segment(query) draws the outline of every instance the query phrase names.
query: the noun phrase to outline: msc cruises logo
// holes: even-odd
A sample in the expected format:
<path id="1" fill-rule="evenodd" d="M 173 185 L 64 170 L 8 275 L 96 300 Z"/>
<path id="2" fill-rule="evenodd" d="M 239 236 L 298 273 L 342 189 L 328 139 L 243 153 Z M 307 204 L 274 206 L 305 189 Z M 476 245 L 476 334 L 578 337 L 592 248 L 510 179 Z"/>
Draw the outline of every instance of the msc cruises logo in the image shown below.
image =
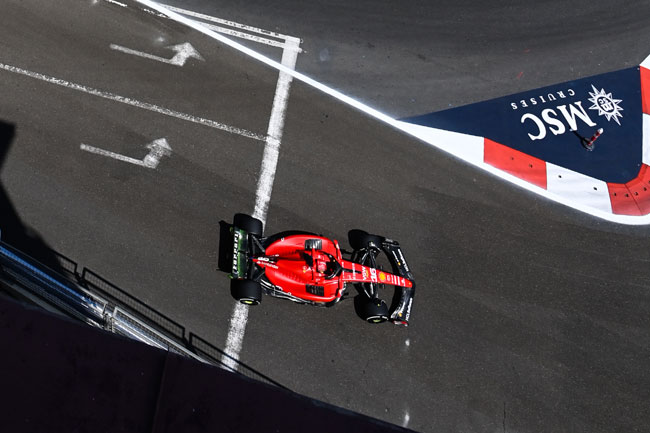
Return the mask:
<path id="1" fill-rule="evenodd" d="M 589 100 L 593 105 L 588 109 L 597 110 L 599 116 L 605 116 L 608 121 L 614 119 L 619 126 L 620 124 L 619 118 L 623 118 L 620 112 L 624 110 L 619 105 L 622 100 L 613 98 L 611 93 L 606 93 L 603 88 L 599 92 L 593 84 L 592 85 L 593 93 L 589 92 L 590 97 Z"/>
<path id="2" fill-rule="evenodd" d="M 591 83 L 592 92 L 587 91 L 590 96 L 587 100 L 593 104 L 586 111 L 583 105 L 583 101 L 573 99 L 578 95 L 574 89 L 570 88 L 563 91 L 558 91 L 510 103 L 512 110 L 530 108 L 541 105 L 541 111 L 528 111 L 523 113 L 519 121 L 524 126 L 530 141 L 542 140 L 549 136 L 548 132 L 554 136 L 562 135 L 571 131 L 577 131 L 580 125 L 585 125 L 589 127 L 596 127 L 596 124 L 589 115 L 589 110 L 596 110 L 599 116 L 604 116 L 608 121 L 613 120 L 621 127 L 620 119 L 624 116 L 620 113 L 624 110 L 620 105 L 623 99 L 616 99 L 602 88 L 599 90 Z M 551 104 L 555 101 L 564 102 L 559 104 Z"/>

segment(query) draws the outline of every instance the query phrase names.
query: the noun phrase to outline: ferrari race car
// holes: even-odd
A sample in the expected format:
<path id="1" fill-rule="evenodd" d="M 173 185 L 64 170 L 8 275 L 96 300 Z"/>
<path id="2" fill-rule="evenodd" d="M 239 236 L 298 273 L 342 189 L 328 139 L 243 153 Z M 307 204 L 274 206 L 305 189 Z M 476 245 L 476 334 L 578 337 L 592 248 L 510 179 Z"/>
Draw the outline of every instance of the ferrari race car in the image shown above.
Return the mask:
<path id="1" fill-rule="evenodd" d="M 263 237 L 263 223 L 247 214 L 236 214 L 231 228 L 232 246 L 231 293 L 236 300 L 248 305 L 256 305 L 261 302 L 262 292 L 275 297 L 287 299 L 298 303 L 329 307 L 347 297 L 349 285 L 355 287 L 358 293 L 357 313 L 369 323 L 380 323 L 389 320 L 396 324 L 408 325 L 415 288 L 413 277 L 397 242 L 377 235 L 372 235 L 360 230 L 352 230 L 348 233 L 349 243 L 353 249 L 352 253 L 341 250 L 337 241 L 308 232 L 285 232 L 267 237 Z M 395 293 L 391 308 L 379 297 L 379 290 L 386 285 L 395 286 Z M 383 251 L 393 272 L 386 272 L 377 265 L 377 257 Z M 343 259 L 343 253 L 351 255 L 349 259 Z"/>

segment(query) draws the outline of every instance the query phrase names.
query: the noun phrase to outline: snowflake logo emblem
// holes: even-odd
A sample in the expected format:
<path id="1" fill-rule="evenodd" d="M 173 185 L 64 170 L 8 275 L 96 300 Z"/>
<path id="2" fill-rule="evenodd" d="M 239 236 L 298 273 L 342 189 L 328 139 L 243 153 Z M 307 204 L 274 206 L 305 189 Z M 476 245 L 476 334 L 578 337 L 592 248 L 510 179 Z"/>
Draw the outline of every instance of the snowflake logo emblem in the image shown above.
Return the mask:
<path id="1" fill-rule="evenodd" d="M 611 93 L 606 93 L 604 89 L 598 90 L 592 85 L 593 92 L 588 92 L 591 97 L 587 99 L 593 104 L 588 109 L 597 110 L 599 116 L 605 116 L 608 121 L 614 119 L 619 126 L 621 125 L 619 119 L 623 117 L 621 113 L 624 109 L 620 107 L 619 103 L 623 100 L 613 98 Z"/>

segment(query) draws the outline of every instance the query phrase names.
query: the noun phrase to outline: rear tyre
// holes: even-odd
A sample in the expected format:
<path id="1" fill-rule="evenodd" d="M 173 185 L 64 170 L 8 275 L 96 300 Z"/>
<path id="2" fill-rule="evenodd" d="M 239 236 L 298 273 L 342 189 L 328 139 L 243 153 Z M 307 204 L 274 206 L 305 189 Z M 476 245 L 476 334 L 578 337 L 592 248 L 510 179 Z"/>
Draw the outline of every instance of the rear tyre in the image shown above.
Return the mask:
<path id="1" fill-rule="evenodd" d="M 243 304 L 253 306 L 261 303 L 262 291 L 260 283 L 250 280 L 233 279 L 231 282 L 231 295 L 237 300 Z"/>
<path id="2" fill-rule="evenodd" d="M 368 322 L 374 324 L 382 323 L 387 321 L 389 317 L 389 310 L 387 304 L 383 300 L 379 299 L 366 299 L 362 306 L 361 310 L 361 314 L 364 319 Z"/>
<path id="3" fill-rule="evenodd" d="M 380 236 L 370 234 L 362 230 L 355 229 L 348 232 L 348 239 L 351 246 L 354 250 L 359 250 L 368 248 L 369 244 L 373 243 L 376 248 L 381 249 L 383 238 Z"/>
<path id="4" fill-rule="evenodd" d="M 263 225 L 261 221 L 246 214 L 238 213 L 234 215 L 233 225 L 238 228 L 242 229 L 251 234 L 257 236 L 261 236 L 263 232 Z"/>

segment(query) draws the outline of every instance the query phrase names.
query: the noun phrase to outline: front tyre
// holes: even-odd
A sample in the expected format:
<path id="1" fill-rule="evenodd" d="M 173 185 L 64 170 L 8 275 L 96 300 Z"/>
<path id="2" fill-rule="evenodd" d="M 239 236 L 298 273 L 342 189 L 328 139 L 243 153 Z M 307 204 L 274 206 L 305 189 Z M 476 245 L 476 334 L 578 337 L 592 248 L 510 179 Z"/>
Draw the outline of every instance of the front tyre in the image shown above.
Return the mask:
<path id="1" fill-rule="evenodd" d="M 362 305 L 361 312 L 362 317 L 369 323 L 376 324 L 386 322 L 389 318 L 389 310 L 387 304 L 383 300 L 375 298 L 376 299 L 366 299 Z"/>
<path id="2" fill-rule="evenodd" d="M 354 250 L 358 250 L 367 249 L 369 245 L 373 244 L 377 249 L 381 249 L 382 247 L 383 238 L 380 236 L 370 234 L 362 230 L 354 229 L 348 232 L 348 238 L 350 245 Z"/>
<path id="3" fill-rule="evenodd" d="M 251 280 L 237 279 L 233 279 L 231 282 L 231 295 L 237 300 L 243 304 L 253 306 L 261 303 L 262 291 L 260 283 Z"/>
<path id="4" fill-rule="evenodd" d="M 249 215 L 241 213 L 238 213 L 234 215 L 233 225 L 238 228 L 243 230 L 255 236 L 261 236 L 263 232 L 263 225 L 261 221 Z"/>

